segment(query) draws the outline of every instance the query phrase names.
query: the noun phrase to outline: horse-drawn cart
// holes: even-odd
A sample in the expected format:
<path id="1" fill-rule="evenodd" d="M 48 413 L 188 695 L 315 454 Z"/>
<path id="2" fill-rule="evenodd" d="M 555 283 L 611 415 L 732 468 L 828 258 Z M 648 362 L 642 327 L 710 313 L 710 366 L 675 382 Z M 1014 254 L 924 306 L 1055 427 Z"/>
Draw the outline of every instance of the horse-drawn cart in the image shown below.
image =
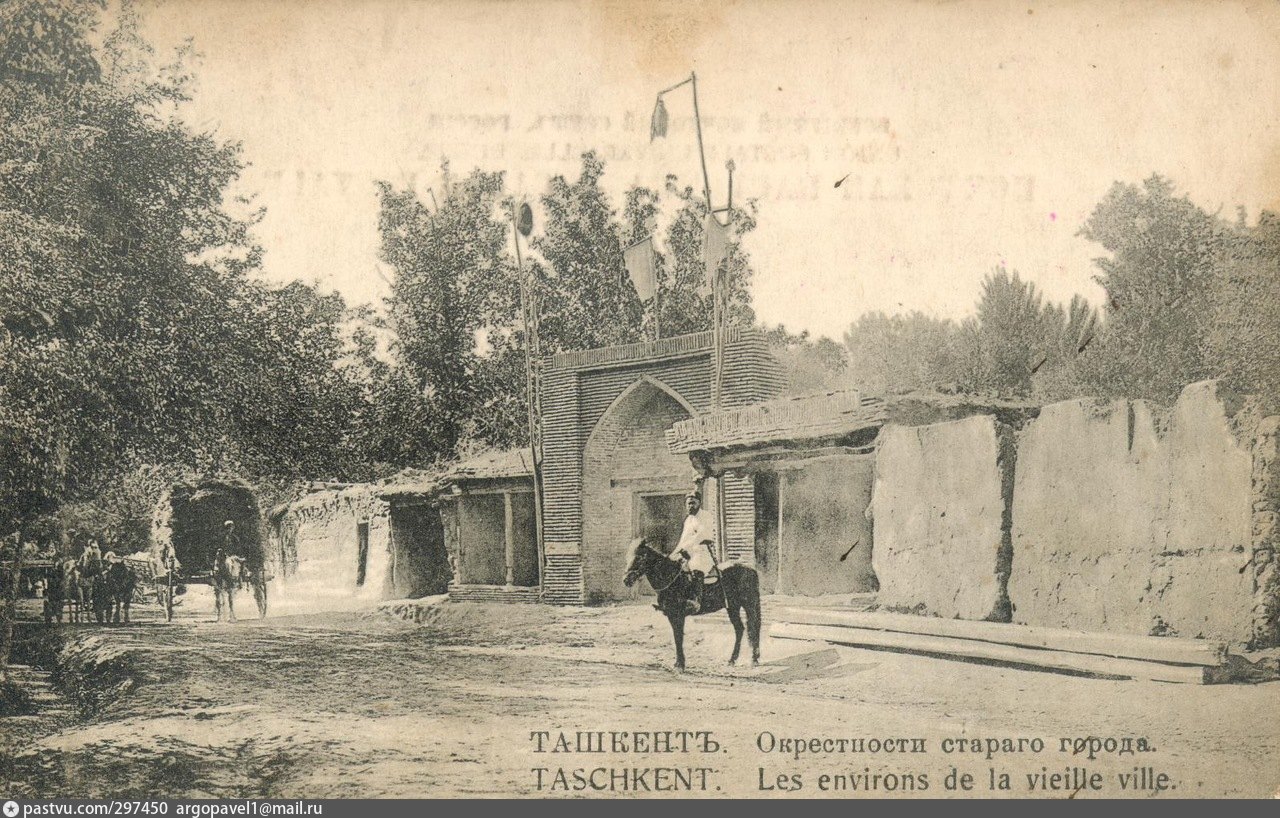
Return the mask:
<path id="1" fill-rule="evenodd" d="M 170 490 L 169 537 L 153 541 L 151 587 L 168 620 L 172 620 L 178 597 L 191 585 L 213 586 L 219 619 L 225 597 L 232 621 L 234 617 L 233 595 L 237 589 L 251 588 L 260 617 L 266 617 L 268 578 L 257 501 L 248 485 L 238 481 L 205 480 L 195 484 L 179 484 Z"/>
<path id="2" fill-rule="evenodd" d="M 149 557 L 131 556 L 126 556 L 121 559 L 131 570 L 136 579 L 132 601 L 137 604 L 159 604 L 161 600 L 157 589 L 158 583 L 157 578 L 163 573 L 158 567 L 154 560 Z"/>
<path id="3" fill-rule="evenodd" d="M 170 557 L 161 563 L 162 567 L 155 571 L 149 580 L 150 595 L 164 610 L 166 621 L 172 621 L 175 606 L 181 604 L 179 598 L 192 585 L 209 585 L 214 589 L 219 619 L 224 597 L 234 622 L 234 606 L 232 594 L 246 587 L 252 589 L 259 616 L 265 618 L 267 611 L 267 576 L 261 563 L 237 554 L 230 554 L 222 557 L 227 563 L 222 571 L 215 571 L 213 566 L 204 570 L 185 570 L 181 558 Z"/>

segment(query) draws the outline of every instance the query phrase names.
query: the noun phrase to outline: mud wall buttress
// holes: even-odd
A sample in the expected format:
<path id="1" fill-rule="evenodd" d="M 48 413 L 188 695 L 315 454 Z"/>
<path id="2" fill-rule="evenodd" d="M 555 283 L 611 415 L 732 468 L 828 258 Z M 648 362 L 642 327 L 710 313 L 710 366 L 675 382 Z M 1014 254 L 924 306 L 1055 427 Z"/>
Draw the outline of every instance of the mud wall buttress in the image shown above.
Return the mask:
<path id="1" fill-rule="evenodd" d="M 1253 581 L 1252 646 L 1256 648 L 1280 646 L 1280 567 L 1277 563 L 1277 552 L 1280 548 L 1280 417 L 1273 416 L 1265 419 L 1259 425 L 1252 452 L 1252 514 L 1250 571 Z"/>
<path id="2" fill-rule="evenodd" d="M 878 602 L 885 608 L 955 618 L 1007 621 L 1009 551 L 1007 493 L 1012 481 L 1012 431 L 989 415 L 918 427 L 886 426 L 882 431 L 877 455 L 875 483 L 871 503 L 874 542 L 872 562 L 880 587 Z"/>
<path id="3" fill-rule="evenodd" d="M 1275 501 L 1258 499 L 1259 486 L 1267 483 L 1267 443 L 1253 441 L 1257 424 L 1235 415 L 1214 381 L 1189 385 L 1166 415 L 1145 402 L 1077 400 L 1046 406 L 1019 436 L 1012 520 L 1013 563 L 1009 586 L 1015 622 L 1086 630 L 1223 639 L 1239 643 L 1257 641 L 1255 632 L 1275 606 L 1275 578 L 1265 570 L 1243 571 Z"/>

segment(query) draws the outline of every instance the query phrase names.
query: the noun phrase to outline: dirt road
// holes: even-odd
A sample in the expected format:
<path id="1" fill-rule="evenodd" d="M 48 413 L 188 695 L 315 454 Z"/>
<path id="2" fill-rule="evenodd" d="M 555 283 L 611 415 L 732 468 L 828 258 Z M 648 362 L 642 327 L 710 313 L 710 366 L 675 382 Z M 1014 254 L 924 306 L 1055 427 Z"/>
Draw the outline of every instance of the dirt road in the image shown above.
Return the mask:
<path id="1" fill-rule="evenodd" d="M 192 613 L 172 624 L 150 621 L 126 627 L 63 629 L 64 651 L 54 676 L 83 716 L 39 737 L 8 735 L 0 758 L 4 793 L 19 796 L 407 797 L 506 794 L 593 796 L 671 783 L 678 794 L 767 797 L 892 795 L 1271 796 L 1280 786 L 1280 684 L 1209 687 L 1080 678 L 913 656 L 766 639 L 761 668 L 727 668 L 731 629 L 720 617 L 690 626 L 688 674 L 674 675 L 667 623 L 647 606 L 583 609 L 518 606 L 443 605 L 418 624 L 361 613 L 288 616 L 215 625 Z M 634 752 L 656 732 L 711 731 L 714 752 Z M 1155 750 L 1138 754 L 1061 752 L 1060 738 L 1144 738 Z M 797 737 L 820 739 L 814 752 L 782 752 L 782 741 Z M 595 752 L 597 737 L 577 737 L 578 731 L 603 731 L 604 752 Z M 536 752 L 553 749 L 563 731 L 569 752 Z M 630 752 L 611 752 L 618 736 Z"/>

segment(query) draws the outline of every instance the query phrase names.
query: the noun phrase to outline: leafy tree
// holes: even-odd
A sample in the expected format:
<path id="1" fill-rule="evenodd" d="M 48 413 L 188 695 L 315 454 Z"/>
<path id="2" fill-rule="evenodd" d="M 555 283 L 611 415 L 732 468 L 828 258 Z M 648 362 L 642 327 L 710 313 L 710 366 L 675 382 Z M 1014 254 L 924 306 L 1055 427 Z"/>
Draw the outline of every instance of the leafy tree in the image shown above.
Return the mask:
<path id="1" fill-rule="evenodd" d="M 849 356 L 848 383 L 870 394 L 896 394 L 913 391 L 955 387 L 960 379 L 957 345 L 959 330 L 952 321 L 934 318 L 919 312 L 890 316 L 880 311 L 862 315 L 845 333 L 844 342 Z"/>
<path id="2" fill-rule="evenodd" d="M 476 434 L 473 421 L 484 417 L 485 410 L 502 394 L 523 394 L 523 388 L 495 376 L 495 368 L 486 365 L 482 345 L 499 350 L 504 360 L 511 347 L 507 340 L 519 318 L 517 277 L 508 251 L 509 227 L 498 213 L 503 194 L 503 174 L 476 171 L 456 180 L 445 165 L 444 194 L 436 211 L 430 209 L 411 191 L 380 182 L 382 258 L 395 271 L 389 313 L 395 333 L 395 352 L 400 368 L 387 374 L 391 406 L 404 413 L 402 421 L 425 420 L 429 434 L 407 453 L 409 461 L 420 465 L 453 453 L 466 438 Z"/>
<path id="3" fill-rule="evenodd" d="M 573 182 L 560 175 L 552 178 L 541 200 L 544 222 L 542 233 L 534 238 L 531 244 L 543 260 L 540 339 L 546 352 L 624 344 L 641 340 L 642 306 L 626 275 L 623 260 L 623 235 L 620 223 L 600 183 L 604 173 L 604 163 L 593 151 L 582 155 L 582 170 Z"/>
<path id="4" fill-rule="evenodd" d="M 1052 401 L 1068 399 L 1091 391 L 1082 374 L 1081 362 L 1102 331 L 1098 310 L 1087 303 L 1083 297 L 1076 294 L 1065 308 L 1051 303 L 1045 305 L 1042 317 L 1042 342 L 1037 351 L 1037 362 L 1033 366 L 1032 393 L 1043 400 Z"/>
<path id="5" fill-rule="evenodd" d="M 785 394 L 799 394 L 848 388 L 847 379 L 848 353 L 846 347 L 824 336 L 813 339 L 807 329 L 796 335 L 787 331 L 784 325 L 779 324 L 775 327 L 765 329 L 763 333 L 781 367 L 785 380 L 783 389 Z"/>
<path id="6" fill-rule="evenodd" d="M 1280 333 L 1280 217 L 1264 210 L 1254 228 L 1247 227 L 1243 218 L 1227 233 L 1217 271 L 1208 295 L 1209 311 L 1202 340 L 1203 355 L 1211 371 L 1222 376 L 1231 387 L 1263 397 L 1270 412 L 1280 410 Z"/>
<path id="7" fill-rule="evenodd" d="M 1030 390 L 1033 372 L 1044 362 L 1046 343 L 1046 319 L 1041 295 L 1033 283 L 1023 281 L 1015 270 L 1011 275 L 1005 268 L 998 268 L 984 278 L 975 318 L 967 321 L 960 328 L 959 347 L 962 353 L 962 386 L 969 391 L 1002 394 L 1027 394 Z"/>
<path id="8" fill-rule="evenodd" d="M 1086 379 L 1101 393 L 1171 401 L 1185 384 L 1214 375 L 1214 367 L 1202 341 L 1213 313 L 1210 304 L 1220 261 L 1227 246 L 1223 225 L 1184 197 L 1176 196 L 1171 181 L 1154 175 L 1138 185 L 1116 183 L 1090 215 L 1080 234 L 1098 243 L 1112 255 L 1095 261 L 1101 273 L 1095 278 L 1106 291 L 1106 331 L 1088 361 Z"/>
<path id="9" fill-rule="evenodd" d="M 95 49 L 98 6 L 14 0 L 0 7 L 0 272 L 0 525 L 6 531 L 29 524 L 64 501 L 88 501 L 143 463 L 168 463 L 203 472 L 238 468 L 288 476 L 335 474 L 349 466 L 348 432 L 340 427 L 360 389 L 347 387 L 338 361 L 346 354 L 342 328 L 348 317 L 342 301 L 302 284 L 273 289 L 253 278 L 262 254 L 250 235 L 259 214 L 227 193 L 242 169 L 238 147 L 193 130 L 177 116 L 178 104 L 187 99 L 191 80 L 181 50 L 171 65 L 154 68 L 133 7 L 125 3 L 115 26 Z"/>
<path id="10" fill-rule="evenodd" d="M 681 186 L 675 176 L 667 176 L 666 193 L 679 205 L 668 227 L 665 239 L 666 251 L 659 269 L 661 330 L 664 337 L 712 329 L 714 309 L 706 278 L 703 248 L 705 218 L 707 211 L 705 199 L 689 186 Z M 745 208 L 734 208 L 729 228 L 730 244 L 721 268 L 727 287 L 727 324 L 751 326 L 756 322 L 749 288 L 753 275 L 750 257 L 741 241 L 757 226 L 757 204 L 749 199 Z"/>

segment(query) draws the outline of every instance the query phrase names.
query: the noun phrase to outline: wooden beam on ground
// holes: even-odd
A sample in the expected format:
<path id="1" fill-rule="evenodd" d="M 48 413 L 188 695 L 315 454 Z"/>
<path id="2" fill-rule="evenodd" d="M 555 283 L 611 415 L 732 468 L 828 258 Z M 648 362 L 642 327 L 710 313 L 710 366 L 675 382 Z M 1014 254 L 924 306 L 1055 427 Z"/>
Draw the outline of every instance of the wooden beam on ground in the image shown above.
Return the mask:
<path id="1" fill-rule="evenodd" d="M 1228 653 L 1227 644 L 1216 641 L 1087 632 L 1053 628 L 874 612 L 802 608 L 785 608 L 776 619 L 797 624 L 823 625 L 939 636 L 1086 654 L 1190 665 L 1219 666 L 1225 663 Z"/>
<path id="2" fill-rule="evenodd" d="M 1201 666 L 1171 665 L 1155 662 L 1040 649 L 947 637 L 822 625 L 804 625 L 777 621 L 770 627 L 770 636 L 778 638 L 825 642 L 855 647 L 870 647 L 943 656 L 1106 676 L 1192 684 L 1205 684 L 1226 681 L 1215 669 Z"/>

